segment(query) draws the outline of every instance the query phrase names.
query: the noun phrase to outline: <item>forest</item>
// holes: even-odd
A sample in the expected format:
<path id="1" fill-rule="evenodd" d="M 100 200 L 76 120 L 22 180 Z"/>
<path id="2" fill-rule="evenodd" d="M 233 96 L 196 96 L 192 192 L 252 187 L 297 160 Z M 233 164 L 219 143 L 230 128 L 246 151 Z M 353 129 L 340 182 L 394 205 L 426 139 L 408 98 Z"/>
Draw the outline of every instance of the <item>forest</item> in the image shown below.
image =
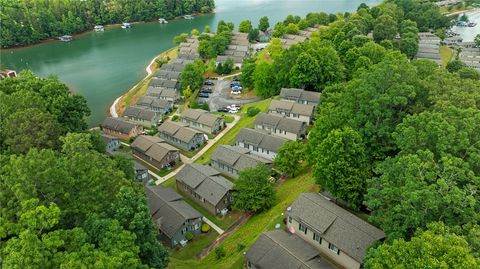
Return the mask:
<path id="1" fill-rule="evenodd" d="M 141 185 L 135 179 L 132 160 L 120 155 L 111 158 L 105 154 L 105 144 L 98 133 L 87 131 L 86 117 L 90 112 L 84 97 L 70 93 L 67 86 L 54 77 L 39 78 L 29 71 L 23 71 L 19 77 L 0 80 L 0 157 L 0 267 L 5 268 L 165 268 L 168 263 L 168 251 L 157 239 L 158 231 L 152 223 Z"/>
<path id="2" fill-rule="evenodd" d="M 455 59 L 442 69 L 433 61 L 413 58 L 418 48 L 418 31 L 442 31 L 449 28 L 449 19 L 442 15 L 438 7 L 431 2 L 411 0 L 388 0 L 375 7 L 360 5 L 357 12 L 340 14 L 310 13 L 304 18 L 292 16 L 274 26 L 274 37 L 316 25 L 325 25 L 307 41 L 284 49 L 277 38 L 273 38 L 267 49 L 269 55 L 262 54 L 244 61 L 241 78 L 244 85 L 256 91 L 257 95 L 268 97 L 278 95 L 282 87 L 295 87 L 322 92 L 321 103 L 316 114 L 316 119 L 304 152 L 306 161 L 311 165 L 316 183 L 355 210 L 368 216 L 368 220 L 386 233 L 386 240 L 371 247 L 365 261 L 365 268 L 478 268 L 480 261 L 479 191 L 480 185 L 480 137 L 476 131 L 480 118 L 480 73 Z M 274 161 L 277 169 L 291 175 L 299 172 L 291 167 L 298 167 L 303 151 L 297 144 L 286 144 Z"/>
<path id="3" fill-rule="evenodd" d="M 214 0 L 106 0 L 102 1 L 94 0 L 79 1 L 75 0 L 0 0 L 0 18 L 2 25 L 0 29 L 0 47 L 3 48 L 33 44 L 45 39 L 58 37 L 66 34 L 70 35 L 92 29 L 96 25 L 102 25 L 126 22 L 151 21 L 160 18 L 170 18 L 186 14 L 212 12 L 215 6 Z"/>

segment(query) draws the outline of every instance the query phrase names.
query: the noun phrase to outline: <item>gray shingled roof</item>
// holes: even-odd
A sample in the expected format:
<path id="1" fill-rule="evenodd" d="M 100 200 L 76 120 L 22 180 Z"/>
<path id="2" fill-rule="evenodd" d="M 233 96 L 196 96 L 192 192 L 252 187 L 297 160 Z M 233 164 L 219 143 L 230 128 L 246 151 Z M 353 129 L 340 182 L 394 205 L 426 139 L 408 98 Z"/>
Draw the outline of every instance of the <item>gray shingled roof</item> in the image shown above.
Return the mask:
<path id="1" fill-rule="evenodd" d="M 169 89 L 174 89 L 178 85 L 178 81 L 175 80 L 159 79 L 154 78 L 150 80 L 149 86 L 156 87 L 161 87 Z"/>
<path id="2" fill-rule="evenodd" d="M 176 71 L 172 71 L 159 69 L 154 75 L 154 77 L 170 80 L 178 80 L 180 76 L 181 73 Z"/>
<path id="3" fill-rule="evenodd" d="M 278 152 L 280 148 L 284 143 L 289 140 L 271 135 L 263 131 L 254 129 L 244 128 L 240 130 L 240 131 L 236 138 L 237 143 L 240 142 L 246 143 L 261 148 L 274 152 Z"/>
<path id="4" fill-rule="evenodd" d="M 364 257 L 367 249 L 374 241 L 382 239 L 386 236 L 382 231 L 370 224 L 364 221 L 348 211 L 328 200 L 324 197 L 317 193 L 302 193 L 296 201 L 292 205 L 289 215 L 305 224 L 312 229 L 321 234 L 321 236 L 357 261 L 362 263 Z"/>
<path id="5" fill-rule="evenodd" d="M 152 108 L 166 109 L 170 108 L 172 106 L 172 102 L 168 100 L 156 98 L 148 96 L 141 96 L 143 97 L 139 97 L 137 101 L 137 106 L 151 107 Z"/>
<path id="6" fill-rule="evenodd" d="M 148 156 L 157 161 L 162 161 L 169 152 L 174 151 L 178 152 L 177 148 L 173 147 L 167 143 L 162 139 L 158 137 L 153 136 L 142 135 L 137 137 L 131 145 L 132 148 L 136 149 L 141 152 Z"/>
<path id="7" fill-rule="evenodd" d="M 126 109 L 125 110 L 122 115 L 124 117 L 129 117 L 136 118 L 148 121 L 152 121 L 155 116 L 155 112 L 144 108 L 133 106 L 131 106 Z"/>
<path id="8" fill-rule="evenodd" d="M 186 143 L 188 143 L 198 134 L 203 134 L 202 132 L 194 130 L 194 129 L 187 127 L 189 125 L 170 121 L 165 121 L 158 129 L 159 133 L 164 133 L 174 137 Z"/>
<path id="9" fill-rule="evenodd" d="M 176 99 L 178 94 L 177 90 L 176 89 L 159 87 L 155 87 L 149 86 L 147 90 L 147 96 L 160 97 L 171 98 Z"/>
<path id="10" fill-rule="evenodd" d="M 214 126 L 215 122 L 220 119 L 221 121 L 222 117 L 212 114 L 204 110 L 200 109 L 187 109 L 182 112 L 182 117 L 202 124 L 210 127 Z"/>
<path id="11" fill-rule="evenodd" d="M 281 90 L 280 97 L 283 98 L 302 100 L 304 100 L 310 102 L 319 103 L 319 102 L 321 95 L 319 92 L 307 91 L 306 91 L 302 89 L 290 88 L 282 88 Z"/>
<path id="12" fill-rule="evenodd" d="M 178 72 L 182 72 L 185 67 L 186 63 L 180 63 L 173 61 L 172 62 L 172 63 L 163 64 L 160 69 L 160 70 L 173 71 Z"/>
<path id="13" fill-rule="evenodd" d="M 271 164 L 271 161 L 261 157 L 251 154 L 250 155 L 250 150 L 243 148 L 234 146 L 226 145 L 219 145 L 214 152 L 210 159 L 228 165 L 239 171 L 241 171 L 247 168 L 252 168 L 256 167 L 260 163 L 267 165 Z"/>
<path id="14" fill-rule="evenodd" d="M 108 135 L 103 133 L 100 133 L 100 135 L 105 143 L 107 143 L 107 144 L 114 140 L 119 140 L 119 139 L 113 136 Z"/>
<path id="15" fill-rule="evenodd" d="M 297 236 L 288 233 L 282 230 L 275 230 L 263 233 L 249 249 L 245 254 L 245 258 L 252 263 L 257 269 L 331 269 L 335 268 L 319 256 L 319 251 Z"/>
<path id="16" fill-rule="evenodd" d="M 222 176 L 220 176 L 220 173 L 211 167 L 209 166 L 197 164 L 186 164 L 176 175 L 176 180 L 182 182 L 191 188 L 195 190 L 196 193 L 209 202 L 214 205 L 217 205 L 226 194 L 233 189 L 234 184 Z"/>
<path id="17" fill-rule="evenodd" d="M 287 101 L 281 100 L 272 100 L 269 107 L 269 111 L 273 110 L 274 111 L 285 111 L 291 113 L 307 116 L 313 116 L 314 112 L 314 106 L 311 105 L 301 104 L 294 102 Z"/>
<path id="18" fill-rule="evenodd" d="M 201 218 L 201 214 L 181 199 L 183 198 L 171 189 L 160 186 L 150 186 L 146 185 L 144 189 L 146 194 L 148 205 L 153 219 L 155 223 L 160 223 L 159 229 L 169 237 L 173 237 L 175 234 L 183 225 L 187 220 Z"/>
<path id="19" fill-rule="evenodd" d="M 273 128 L 293 133 L 300 135 L 305 131 L 305 122 L 300 121 L 287 118 L 271 114 L 260 113 L 255 120 L 255 125 L 267 125 Z"/>
<path id="20" fill-rule="evenodd" d="M 123 134 L 129 134 L 130 131 L 138 126 L 138 125 L 119 118 L 107 117 L 102 124 L 102 128 L 104 128 L 117 131 Z"/>

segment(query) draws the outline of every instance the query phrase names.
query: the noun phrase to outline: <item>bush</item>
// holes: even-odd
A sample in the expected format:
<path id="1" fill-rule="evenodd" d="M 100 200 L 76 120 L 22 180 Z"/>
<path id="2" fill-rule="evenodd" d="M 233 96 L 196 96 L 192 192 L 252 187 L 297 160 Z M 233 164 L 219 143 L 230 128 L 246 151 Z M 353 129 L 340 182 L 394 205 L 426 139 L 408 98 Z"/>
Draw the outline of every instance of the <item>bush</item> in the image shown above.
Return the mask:
<path id="1" fill-rule="evenodd" d="M 185 237 L 188 241 L 191 241 L 194 237 L 193 233 L 189 232 L 188 232 Z"/>
<path id="2" fill-rule="evenodd" d="M 232 116 L 225 115 L 224 118 L 225 123 L 232 123 L 234 121 L 234 117 Z"/>
<path id="3" fill-rule="evenodd" d="M 245 245 L 241 243 L 237 243 L 237 251 L 239 251 L 239 252 L 243 250 L 245 247 Z"/>
<path id="4" fill-rule="evenodd" d="M 173 121 L 175 122 L 179 121 L 180 117 L 179 115 L 173 115 L 172 120 Z"/>
<path id="5" fill-rule="evenodd" d="M 203 223 L 201 229 L 202 233 L 207 233 L 209 232 L 211 228 L 210 225 L 207 224 L 207 223 Z"/>
<path id="6" fill-rule="evenodd" d="M 257 115 L 260 111 L 260 109 L 256 107 L 249 107 L 247 110 L 247 114 L 249 117 L 253 117 Z"/>
<path id="7" fill-rule="evenodd" d="M 221 258 L 226 256 L 226 254 L 225 250 L 223 246 L 221 246 L 215 249 L 215 256 L 217 260 L 221 259 Z"/>

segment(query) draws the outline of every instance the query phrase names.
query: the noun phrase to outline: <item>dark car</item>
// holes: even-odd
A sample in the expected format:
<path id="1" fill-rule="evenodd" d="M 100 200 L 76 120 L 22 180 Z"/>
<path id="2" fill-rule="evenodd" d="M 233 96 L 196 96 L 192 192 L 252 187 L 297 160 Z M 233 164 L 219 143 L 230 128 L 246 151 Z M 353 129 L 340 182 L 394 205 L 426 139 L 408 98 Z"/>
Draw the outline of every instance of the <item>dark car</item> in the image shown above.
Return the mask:
<path id="1" fill-rule="evenodd" d="M 230 87 L 236 87 L 234 86 L 240 87 L 241 85 L 241 83 L 237 81 L 232 82 L 230 83 Z"/>
<path id="2" fill-rule="evenodd" d="M 221 107 L 217 109 L 217 112 L 229 112 L 229 109 L 226 107 Z"/>
<path id="3" fill-rule="evenodd" d="M 204 82 L 204 85 L 211 86 L 215 85 L 213 84 L 215 83 L 209 80 L 208 80 Z"/>
<path id="4" fill-rule="evenodd" d="M 209 94 L 208 93 L 200 92 L 198 95 L 198 97 L 205 98 L 209 98 Z"/>
<path id="5" fill-rule="evenodd" d="M 203 88 L 199 91 L 201 92 L 206 93 L 212 93 L 212 89 L 210 88 Z"/>

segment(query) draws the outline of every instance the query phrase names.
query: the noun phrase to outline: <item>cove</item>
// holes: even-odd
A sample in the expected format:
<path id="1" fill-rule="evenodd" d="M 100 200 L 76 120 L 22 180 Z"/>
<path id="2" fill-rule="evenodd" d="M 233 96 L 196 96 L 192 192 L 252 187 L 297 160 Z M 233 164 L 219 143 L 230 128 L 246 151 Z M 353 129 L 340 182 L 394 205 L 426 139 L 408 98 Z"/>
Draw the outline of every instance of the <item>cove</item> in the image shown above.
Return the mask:
<path id="1" fill-rule="evenodd" d="M 276 22 L 283 20 L 289 14 L 304 16 L 310 12 L 325 12 L 330 13 L 355 11 L 358 6 L 363 2 L 370 6 L 378 5 L 382 0 L 217 0 L 215 13 L 210 15 L 198 16 L 191 20 L 174 20 L 166 24 L 150 23 L 136 24 L 130 29 L 123 29 L 119 27 L 109 28 L 102 33 L 88 32 L 76 38 L 71 42 L 53 42 L 36 45 L 29 47 L 0 51 L 0 64 L 8 68 L 17 70 L 30 69 L 40 76 L 54 75 L 69 86 L 72 90 L 84 96 L 87 100 L 92 113 L 88 121 L 89 125 L 93 127 L 102 122 L 112 102 L 129 89 L 145 76 L 145 67 L 156 55 L 174 46 L 173 37 L 183 32 L 190 32 L 193 27 L 201 31 L 207 24 L 214 30 L 218 20 L 233 21 L 237 27 L 241 20 L 249 19 L 255 27 L 261 16 L 268 16 L 272 27 Z"/>

